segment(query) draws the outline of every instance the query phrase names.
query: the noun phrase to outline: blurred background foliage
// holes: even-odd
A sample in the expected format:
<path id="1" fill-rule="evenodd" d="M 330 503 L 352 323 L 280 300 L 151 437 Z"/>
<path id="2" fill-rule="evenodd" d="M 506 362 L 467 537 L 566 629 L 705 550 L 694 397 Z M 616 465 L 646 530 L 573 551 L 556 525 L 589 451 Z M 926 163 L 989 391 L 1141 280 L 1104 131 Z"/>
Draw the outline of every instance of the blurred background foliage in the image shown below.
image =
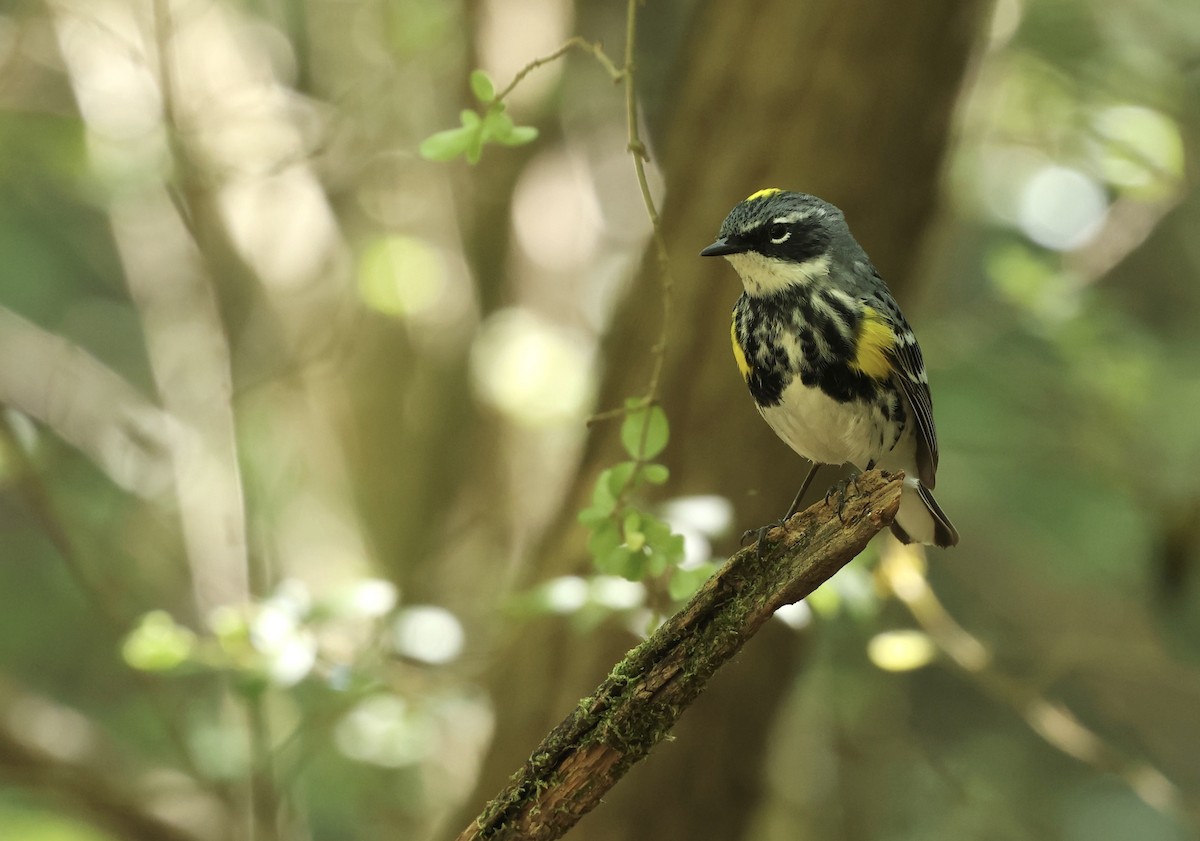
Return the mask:
<path id="1" fill-rule="evenodd" d="M 0 4 L 0 790 L 0 839 L 51 841 L 451 838 L 573 704 L 671 603 L 735 548 L 739 532 L 779 515 L 805 468 L 756 418 L 725 347 L 735 276 L 696 257 L 736 200 L 774 182 L 837 202 L 906 307 L 928 358 L 943 452 L 938 495 L 964 535 L 958 550 L 926 556 L 885 540 L 749 644 L 663 745 L 572 832 L 575 838 L 1063 839 L 1165 841 L 1200 837 L 1200 206 L 1200 5 L 1184 0 L 932 0 L 920 5 L 819 1 L 741 6 L 670 0 L 640 10 L 637 88 L 675 281 L 661 396 L 671 427 L 666 485 L 642 488 L 642 503 L 685 538 L 682 583 L 595 574 L 576 517 L 597 474 L 622 459 L 616 420 L 587 428 L 588 416 L 644 392 L 662 314 L 646 216 L 628 155 L 622 91 L 582 50 L 532 72 L 508 97 L 509 114 L 541 135 L 520 148 L 486 147 L 478 165 L 424 161 L 417 148 L 474 102 L 468 74 L 482 67 L 499 86 L 576 34 L 622 52 L 625 10 L 590 0 L 8 0 Z"/>

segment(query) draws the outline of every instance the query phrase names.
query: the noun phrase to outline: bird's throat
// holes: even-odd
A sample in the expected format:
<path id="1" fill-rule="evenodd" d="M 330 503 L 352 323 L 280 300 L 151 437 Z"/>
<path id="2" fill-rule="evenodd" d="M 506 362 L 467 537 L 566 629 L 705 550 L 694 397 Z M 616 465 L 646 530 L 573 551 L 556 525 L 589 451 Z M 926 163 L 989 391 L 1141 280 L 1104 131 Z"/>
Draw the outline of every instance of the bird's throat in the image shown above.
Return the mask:
<path id="1" fill-rule="evenodd" d="M 752 296 L 770 296 L 797 285 L 807 285 L 827 277 L 830 259 L 827 254 L 801 262 L 795 262 L 767 256 L 751 251 L 725 256 L 742 280 L 746 293 Z"/>

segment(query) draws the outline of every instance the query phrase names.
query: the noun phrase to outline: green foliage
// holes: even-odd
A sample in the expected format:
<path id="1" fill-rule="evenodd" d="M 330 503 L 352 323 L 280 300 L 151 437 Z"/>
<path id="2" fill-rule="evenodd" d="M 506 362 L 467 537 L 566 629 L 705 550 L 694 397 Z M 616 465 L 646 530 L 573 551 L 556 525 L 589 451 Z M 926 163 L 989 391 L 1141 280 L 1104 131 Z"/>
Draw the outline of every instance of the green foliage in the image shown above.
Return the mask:
<path id="1" fill-rule="evenodd" d="M 620 430 L 622 445 L 633 460 L 621 462 L 601 472 L 594 485 L 591 505 L 581 511 L 577 519 L 591 530 L 587 545 L 597 571 L 603 574 L 620 576 L 632 581 L 659 577 L 678 566 L 684 556 L 683 537 L 672 532 L 669 525 L 660 518 L 631 504 L 629 497 L 648 485 L 662 485 L 669 479 L 669 471 L 665 466 L 648 460 L 662 453 L 669 440 L 669 423 L 662 408 L 643 399 L 633 398 L 627 401 Z"/>
<path id="2" fill-rule="evenodd" d="M 683 537 L 675 534 L 663 520 L 632 504 L 631 497 L 647 485 L 663 485 L 670 479 L 667 467 L 650 461 L 663 451 L 669 442 L 669 424 L 664 410 L 652 400 L 654 388 L 649 395 L 626 400 L 619 439 L 630 458 L 601 472 L 594 483 L 591 505 L 579 512 L 578 519 L 591 530 L 586 544 L 596 570 L 603 575 L 617 576 L 633 581 L 661 577 L 677 567 L 684 557 Z M 533 141 L 538 136 L 535 128 L 515 125 L 505 112 L 504 93 L 498 94 L 489 75 L 478 69 L 469 74 L 469 88 L 482 107 L 482 113 L 466 108 L 460 114 L 460 126 L 430 135 L 420 146 L 420 154 L 428 160 L 448 161 L 463 155 L 470 164 L 478 163 L 487 142 L 516 147 Z M 688 574 L 673 586 L 676 593 L 694 589 L 694 575 Z"/>
<path id="3" fill-rule="evenodd" d="M 469 81 L 470 86 L 473 93 L 482 103 L 489 103 L 495 99 L 495 88 L 489 76 L 481 70 L 476 69 L 470 74 Z"/>
<path id="4" fill-rule="evenodd" d="M 517 126 L 506 112 L 506 103 L 496 98 L 495 86 L 485 72 L 476 69 L 470 76 L 470 88 L 483 107 L 482 115 L 474 110 L 465 109 L 460 112 L 460 127 L 438 132 L 422 141 L 419 151 L 422 156 L 431 161 L 449 161 L 463 155 L 470 164 L 479 163 L 484 145 L 491 143 L 507 146 L 520 146 L 534 141 L 538 135 L 537 129 L 529 126 Z"/>
<path id="5" fill-rule="evenodd" d="M 135 669 L 146 671 L 170 671 L 185 663 L 196 649 L 196 636 L 190 630 L 176 623 L 166 611 L 156 610 L 145 615 L 135 630 L 129 634 L 122 647 L 122 654 L 126 662 Z"/>
<path id="6" fill-rule="evenodd" d="M 221 606 L 207 617 L 207 627 L 196 632 L 180 624 L 164 610 L 149 611 L 123 641 L 121 654 L 128 665 L 140 671 L 183 674 L 221 673 L 244 698 L 256 698 L 272 686 L 287 688 L 317 677 L 317 663 L 324 662 L 338 673 L 341 683 L 370 684 L 369 669 L 358 671 L 373 662 L 376 650 L 392 650 L 408 657 L 394 630 L 386 634 L 389 623 L 399 626 L 405 611 L 395 612 L 395 589 L 386 581 L 363 579 L 315 600 L 299 582 L 285 580 L 270 596 L 245 607 Z M 326 654 L 324 639 L 346 633 L 353 628 L 360 648 L 338 647 L 334 654 Z"/>
<path id="7" fill-rule="evenodd" d="M 621 440 L 628 454 L 633 457 L 648 459 L 657 456 L 667 445 L 669 438 L 669 429 L 665 412 L 657 405 L 650 406 L 640 405 L 636 399 L 627 400 L 627 413 L 621 427 Z"/>

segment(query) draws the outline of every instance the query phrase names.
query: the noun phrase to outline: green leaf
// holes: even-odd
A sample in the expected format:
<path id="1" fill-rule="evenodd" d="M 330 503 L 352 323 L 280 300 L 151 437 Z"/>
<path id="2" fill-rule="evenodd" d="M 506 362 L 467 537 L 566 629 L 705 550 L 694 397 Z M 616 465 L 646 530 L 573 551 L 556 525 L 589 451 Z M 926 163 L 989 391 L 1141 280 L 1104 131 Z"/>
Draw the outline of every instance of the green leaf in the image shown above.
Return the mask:
<path id="1" fill-rule="evenodd" d="M 658 455 L 665 447 L 669 438 L 669 428 L 666 414 L 659 405 L 630 411 L 626 416 L 621 428 L 621 440 L 627 452 L 634 458 L 649 459 Z M 645 436 L 644 449 L 642 445 L 643 433 Z"/>
<path id="2" fill-rule="evenodd" d="M 683 535 L 674 534 L 670 526 L 658 519 L 651 522 L 642 522 L 642 528 L 655 552 L 661 552 L 670 564 L 679 564 L 683 559 Z"/>
<path id="3" fill-rule="evenodd" d="M 669 525 L 659 518 L 649 515 L 644 515 L 641 526 L 642 530 L 646 533 L 651 541 L 656 544 L 664 544 L 672 535 Z"/>
<path id="4" fill-rule="evenodd" d="M 622 524 L 624 533 L 628 535 L 629 533 L 638 531 L 641 523 L 641 516 L 637 510 L 628 510 L 624 518 Z"/>
<path id="5" fill-rule="evenodd" d="M 616 523 L 607 520 L 594 527 L 587 541 L 587 548 L 598 568 L 604 559 L 616 549 L 621 547 L 622 538 Z"/>
<path id="6" fill-rule="evenodd" d="M 625 490 L 636 466 L 635 462 L 627 461 L 618 464 L 601 473 L 601 478 L 605 479 L 608 489 L 615 499 Z"/>
<path id="7" fill-rule="evenodd" d="M 640 581 L 645 577 L 647 556 L 641 551 L 635 551 L 627 549 L 625 558 L 621 569 L 616 570 L 616 574 L 620 575 L 630 581 Z"/>
<path id="8" fill-rule="evenodd" d="M 145 671 L 167 671 L 182 665 L 194 651 L 196 644 L 195 634 L 188 629 L 177 624 L 166 611 L 156 610 L 145 615 L 138 626 L 126 638 L 122 646 L 123 659 L 133 668 Z"/>
<path id="9" fill-rule="evenodd" d="M 610 505 L 607 509 L 597 506 L 591 506 L 580 511 L 577 516 L 577 521 L 592 528 L 607 519 L 612 514 L 612 508 Z"/>
<path id="10" fill-rule="evenodd" d="M 482 102 L 487 103 L 492 101 L 495 96 L 495 89 L 492 81 L 488 75 L 482 70 L 476 69 L 470 75 L 469 80 L 471 89 L 474 95 Z"/>
<path id="11" fill-rule="evenodd" d="M 515 126 L 504 136 L 498 136 L 496 140 L 504 145 L 512 147 L 524 145 L 533 142 L 539 136 L 539 132 L 537 128 L 530 126 Z"/>
<path id="12" fill-rule="evenodd" d="M 662 408 L 658 406 L 652 406 L 649 411 L 649 426 L 646 439 L 645 452 L 641 455 L 645 459 L 653 458 L 663 451 L 669 441 L 669 427 L 667 417 Z"/>
<path id="13" fill-rule="evenodd" d="M 592 507 L 603 510 L 607 514 L 614 510 L 616 501 L 616 494 L 612 489 L 611 477 L 612 469 L 606 469 L 598 476 L 593 489 L 592 502 Z"/>
<path id="14" fill-rule="evenodd" d="M 481 158 L 483 144 L 484 140 L 482 127 L 470 134 L 469 142 L 465 152 L 465 156 L 468 163 L 473 164 L 477 164 Z"/>
<path id="15" fill-rule="evenodd" d="M 482 121 L 478 113 L 471 109 L 463 109 L 460 113 L 460 119 L 463 127 L 471 129 L 479 127 Z"/>
<path id="16" fill-rule="evenodd" d="M 681 535 L 675 534 L 671 534 L 667 540 L 660 545 L 669 562 L 674 565 L 681 563 L 685 557 L 685 552 L 684 539 Z"/>
<path id="17" fill-rule="evenodd" d="M 438 132 L 425 139 L 419 147 L 419 153 L 423 158 L 433 161 L 448 161 L 464 153 L 470 144 L 471 129 L 461 127 Z"/>
<path id="18" fill-rule="evenodd" d="M 663 465 L 655 463 L 651 463 L 643 466 L 643 475 L 647 481 L 652 484 L 661 485 L 666 483 L 669 478 L 669 471 L 667 467 Z"/>
<path id="19" fill-rule="evenodd" d="M 626 571 L 629 567 L 635 553 L 623 546 L 617 546 L 602 555 L 596 557 L 596 568 L 601 574 L 626 576 Z"/>
<path id="20" fill-rule="evenodd" d="M 642 516 L 637 510 L 628 510 L 622 522 L 622 532 L 625 546 L 632 551 L 641 552 L 647 541 L 646 535 L 641 530 Z"/>
<path id="21" fill-rule="evenodd" d="M 672 533 L 669 525 L 660 519 L 648 516 L 642 516 L 641 530 L 646 536 L 648 545 L 652 553 L 661 557 L 663 566 L 655 572 L 652 568 L 652 574 L 662 574 L 667 567 L 679 564 L 684 559 L 684 545 L 682 536 Z"/>
<path id="22" fill-rule="evenodd" d="M 652 548 L 648 556 L 646 573 L 651 577 L 656 577 L 662 575 L 668 567 L 669 561 L 665 554 Z"/>
<path id="23" fill-rule="evenodd" d="M 514 127 L 512 119 L 500 109 L 490 108 L 483 119 L 483 130 L 485 139 L 501 141 L 513 131 Z"/>
<path id="24" fill-rule="evenodd" d="M 622 444 L 628 454 L 635 459 L 638 457 L 641 440 L 642 429 L 646 419 L 645 410 L 635 410 L 626 414 L 622 423 L 620 434 Z"/>

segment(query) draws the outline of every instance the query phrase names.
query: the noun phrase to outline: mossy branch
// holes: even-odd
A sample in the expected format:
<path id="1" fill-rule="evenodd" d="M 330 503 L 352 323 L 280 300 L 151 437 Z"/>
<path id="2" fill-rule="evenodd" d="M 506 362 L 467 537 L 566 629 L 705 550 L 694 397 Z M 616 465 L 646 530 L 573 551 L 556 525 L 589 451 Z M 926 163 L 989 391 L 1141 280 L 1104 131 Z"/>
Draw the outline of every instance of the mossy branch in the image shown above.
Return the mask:
<path id="1" fill-rule="evenodd" d="M 507 786 L 460 835 L 457 841 L 548 841 L 559 838 L 600 801 L 633 764 L 643 758 L 668 733 L 684 709 L 695 700 L 717 669 L 734 656 L 779 607 L 803 599 L 861 552 L 871 538 L 893 521 L 899 504 L 903 475 L 870 471 L 851 484 L 839 513 L 837 494 L 795 515 L 784 529 L 772 529 L 767 536 L 769 546 L 760 559 L 756 543 L 736 554 L 704 584 L 690 602 L 619 662 L 602 684 L 547 735 Z"/>

